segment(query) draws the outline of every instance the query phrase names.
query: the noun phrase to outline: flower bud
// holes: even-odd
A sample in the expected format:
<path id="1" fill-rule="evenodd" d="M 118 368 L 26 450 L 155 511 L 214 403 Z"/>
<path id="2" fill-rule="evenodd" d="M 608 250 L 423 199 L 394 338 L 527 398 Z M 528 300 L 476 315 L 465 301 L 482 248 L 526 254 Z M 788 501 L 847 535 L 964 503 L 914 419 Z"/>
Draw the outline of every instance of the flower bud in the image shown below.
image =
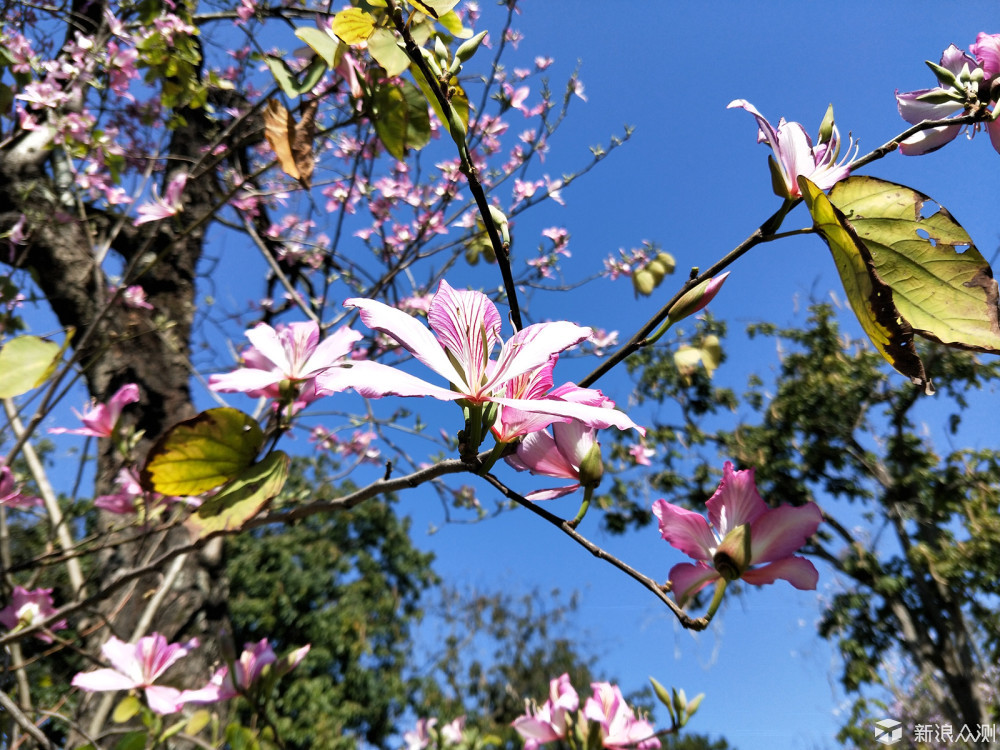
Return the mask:
<path id="1" fill-rule="evenodd" d="M 832 139 L 835 127 L 833 106 L 832 102 L 828 107 L 820 126 L 818 143 L 823 144 L 827 143 Z"/>
<path id="2" fill-rule="evenodd" d="M 455 58 L 459 60 L 463 63 L 468 61 L 477 51 L 488 32 L 483 31 L 462 43 L 455 52 Z"/>
<path id="3" fill-rule="evenodd" d="M 704 281 L 683 295 L 672 308 L 668 316 L 671 324 L 689 316 L 703 309 L 716 295 L 730 273 L 728 272 Z"/>

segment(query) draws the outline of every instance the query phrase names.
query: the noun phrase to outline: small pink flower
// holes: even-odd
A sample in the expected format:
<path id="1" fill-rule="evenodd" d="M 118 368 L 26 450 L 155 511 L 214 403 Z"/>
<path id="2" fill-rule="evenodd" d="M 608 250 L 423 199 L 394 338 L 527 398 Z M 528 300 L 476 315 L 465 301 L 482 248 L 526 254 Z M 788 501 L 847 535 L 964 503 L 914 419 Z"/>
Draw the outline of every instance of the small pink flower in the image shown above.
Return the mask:
<path id="1" fill-rule="evenodd" d="M 200 697 L 191 698 L 190 702 L 206 703 L 229 699 L 239 694 L 246 693 L 262 676 L 266 667 L 271 665 L 279 676 L 288 672 L 299 664 L 310 651 L 310 644 L 295 650 L 279 660 L 266 637 L 255 644 L 247 643 L 239 658 L 233 665 L 232 672 L 227 665 L 217 671 L 209 684 L 216 687 L 214 694 L 209 686 L 203 689 Z M 193 691 L 187 691 L 189 696 L 194 695 Z"/>
<path id="2" fill-rule="evenodd" d="M 42 504 L 41 498 L 28 496 L 21 493 L 16 486 L 12 470 L 7 465 L 0 467 L 0 505 L 21 510 L 38 506 Z"/>
<path id="3" fill-rule="evenodd" d="M 741 579 L 753 585 L 765 585 L 782 578 L 801 590 L 814 590 L 818 579 L 818 572 L 811 562 L 794 554 L 816 531 L 822 520 L 822 513 L 815 503 L 809 502 L 801 506 L 768 507 L 757 492 L 753 469 L 735 471 L 731 462 L 726 462 L 719 488 L 707 502 L 708 522 L 702 515 L 659 500 L 653 506 L 662 537 L 673 546 L 696 560 L 695 564 L 681 562 L 669 571 L 674 593 L 679 606 L 707 585 L 724 577 L 728 580 Z"/>
<path id="4" fill-rule="evenodd" d="M 738 99 L 731 102 L 727 108 L 742 108 L 754 116 L 758 125 L 758 143 L 766 143 L 773 151 L 772 171 L 775 193 L 784 198 L 801 198 L 797 178 L 803 175 L 824 191 L 850 174 L 850 165 L 857 153 L 852 140 L 848 145 L 847 155 L 838 162 L 841 143 L 839 132 L 834 124 L 828 140 L 822 140 L 814 146 L 812 141 L 800 124 L 796 122 L 787 122 L 782 118 L 775 129 L 747 100 Z M 777 184 L 779 177 L 782 184 Z"/>
<path id="5" fill-rule="evenodd" d="M 512 722 L 512 726 L 524 740 L 524 750 L 536 750 L 540 745 L 565 738 L 569 729 L 567 720 L 570 713 L 579 710 L 579 697 L 570 682 L 569 675 L 565 673 L 551 680 L 549 698 L 544 705 L 528 709 L 525 715 L 519 717 Z"/>
<path id="6" fill-rule="evenodd" d="M 83 422 L 84 427 L 70 430 L 63 428 L 50 428 L 49 432 L 55 434 L 72 434 L 105 438 L 113 437 L 122 411 L 126 405 L 140 401 L 140 396 L 138 386 L 130 383 L 122 386 L 109 400 L 106 404 L 99 404 L 92 401 L 82 414 L 74 410 L 78 417 Z"/>
<path id="7" fill-rule="evenodd" d="M 291 323 L 277 330 L 262 322 L 245 333 L 253 347 L 243 354 L 244 367 L 229 373 L 210 376 L 209 383 L 211 389 L 224 392 L 242 392 L 252 396 L 281 397 L 280 385 L 284 380 L 300 386 L 295 406 L 302 406 L 317 399 L 316 378 L 323 373 L 328 375 L 326 382 L 328 390 L 336 390 L 337 375 L 355 343 L 362 336 L 346 326 L 319 342 L 319 326 L 313 321 Z"/>
<path id="8" fill-rule="evenodd" d="M 186 702 L 192 702 L 184 692 L 173 687 L 154 685 L 155 681 L 173 664 L 198 646 L 198 640 L 194 638 L 183 644 L 169 644 L 161 634 L 156 633 L 142 638 L 135 644 L 128 644 L 112 636 L 102 647 L 102 653 L 113 667 L 78 673 L 70 684 L 89 692 L 97 692 L 139 689 L 144 691 L 149 708 L 157 714 L 171 714 L 177 712 Z"/>
<path id="9" fill-rule="evenodd" d="M 188 172 L 179 172 L 168 184 L 163 198 L 159 197 L 155 185 L 153 189 L 153 200 L 138 206 L 137 210 L 139 217 L 133 222 L 136 226 L 146 223 L 160 220 L 180 213 L 183 209 L 182 193 L 188 179 Z"/>
<path id="10" fill-rule="evenodd" d="M 14 586 L 11 598 L 11 603 L 0 611 L 0 624 L 12 631 L 19 626 L 28 627 L 47 618 L 56 612 L 51 595 L 53 588 L 40 588 L 29 591 L 20 586 Z M 54 639 L 44 631 L 37 631 L 34 636 L 45 643 L 52 643 Z M 67 625 L 66 620 L 61 620 L 48 626 L 49 631 L 65 629 Z"/>
<path id="11" fill-rule="evenodd" d="M 124 306 L 133 309 L 143 309 L 150 310 L 154 309 L 153 305 L 148 302 L 144 291 L 142 287 L 138 285 L 130 285 L 122 292 L 121 301 Z"/>
<path id="12" fill-rule="evenodd" d="M 618 686 L 605 682 L 592 684 L 593 696 L 587 699 L 583 713 L 587 719 L 601 725 L 602 743 L 605 748 L 620 750 L 635 748 L 639 750 L 650 750 L 660 747 L 660 741 L 655 735 L 655 730 L 649 722 L 636 718 L 634 711 L 625 701 Z"/>
<path id="13" fill-rule="evenodd" d="M 632 445 L 627 451 L 637 465 L 647 466 L 651 466 L 650 458 L 655 455 L 655 449 L 647 448 L 644 442 Z"/>

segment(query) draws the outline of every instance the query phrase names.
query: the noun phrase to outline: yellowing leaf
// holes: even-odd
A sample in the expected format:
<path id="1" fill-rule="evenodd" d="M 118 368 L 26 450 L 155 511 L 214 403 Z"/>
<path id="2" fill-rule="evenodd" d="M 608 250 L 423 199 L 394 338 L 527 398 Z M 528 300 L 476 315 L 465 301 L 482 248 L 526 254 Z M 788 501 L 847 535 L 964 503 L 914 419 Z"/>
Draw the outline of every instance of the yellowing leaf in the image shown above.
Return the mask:
<path id="1" fill-rule="evenodd" d="M 440 15 L 437 20 L 444 28 L 456 38 L 467 39 L 473 37 L 473 29 L 464 26 L 458 14 L 452 10 Z"/>
<path id="2" fill-rule="evenodd" d="M 913 330 L 894 305 L 892 290 L 875 271 L 870 252 L 847 221 L 844 215 L 817 186 L 804 177 L 799 177 L 799 183 L 803 198 L 811 214 L 816 228 L 826 241 L 831 251 L 849 302 L 862 327 L 878 351 L 899 372 L 932 392 L 923 364 L 916 352 L 913 341 Z"/>
<path id="3" fill-rule="evenodd" d="M 289 457 L 281 451 L 272 451 L 261 461 L 248 468 L 215 495 L 209 498 L 191 515 L 186 524 L 199 538 L 222 531 L 235 531 L 241 529 L 246 522 L 258 514 L 268 502 L 280 492 L 288 476 Z"/>
<path id="4" fill-rule="evenodd" d="M 112 714 L 112 721 L 115 723 L 125 723 L 138 713 L 141 708 L 141 702 L 135 695 L 128 695 L 117 704 Z"/>
<path id="5" fill-rule="evenodd" d="M 276 156 L 283 171 L 291 177 L 300 181 L 304 187 L 309 188 L 315 163 L 312 145 L 315 134 L 315 115 L 318 104 L 317 98 L 303 104 L 301 121 L 297 124 L 287 109 L 276 100 L 271 98 L 264 113 L 265 136 Z"/>
<path id="6" fill-rule="evenodd" d="M 200 709 L 191 714 L 184 729 L 186 735 L 192 736 L 197 735 L 211 721 L 211 712 L 206 709 Z"/>
<path id="7" fill-rule="evenodd" d="M 315 27 L 303 27 L 295 30 L 295 35 L 304 42 L 331 68 L 335 68 L 340 61 L 344 46 L 342 42 L 330 36 L 327 32 Z"/>
<path id="8" fill-rule="evenodd" d="M 330 28 L 336 36 L 349 45 L 354 45 L 368 40 L 375 27 L 375 18 L 359 8 L 353 7 L 340 11 L 335 15 Z"/>
<path id="9" fill-rule="evenodd" d="M 458 0 L 408 0 L 409 4 L 419 11 L 438 20 L 441 16 L 450 11 L 458 4 Z"/>
<path id="10" fill-rule="evenodd" d="M 988 263 L 974 246 L 968 234 L 947 211 L 927 196 L 907 187 L 871 177 L 856 176 L 835 185 L 829 197 L 870 252 L 875 273 L 892 289 L 895 307 L 917 334 L 950 346 L 1000 354 L 1000 324 L 998 320 L 998 286 Z"/>
<path id="11" fill-rule="evenodd" d="M 69 335 L 61 348 L 59 344 L 34 336 L 21 336 L 8 341 L 0 350 L 0 398 L 11 398 L 25 393 L 40 385 L 51 375 L 70 339 Z"/>
<path id="12" fill-rule="evenodd" d="M 371 55 L 385 71 L 388 77 L 396 77 L 403 73 L 410 65 L 410 60 L 403 49 L 399 47 L 396 37 L 391 30 L 384 28 L 377 28 L 371 35 L 368 41 L 368 50 Z"/>
<path id="13" fill-rule="evenodd" d="M 145 489 L 168 495 L 190 496 L 199 494 L 237 478 L 253 463 L 263 443 L 264 435 L 258 423 L 251 417 L 236 409 L 225 407 L 205 411 L 172 427 L 152 446 L 140 475 L 141 484 Z"/>

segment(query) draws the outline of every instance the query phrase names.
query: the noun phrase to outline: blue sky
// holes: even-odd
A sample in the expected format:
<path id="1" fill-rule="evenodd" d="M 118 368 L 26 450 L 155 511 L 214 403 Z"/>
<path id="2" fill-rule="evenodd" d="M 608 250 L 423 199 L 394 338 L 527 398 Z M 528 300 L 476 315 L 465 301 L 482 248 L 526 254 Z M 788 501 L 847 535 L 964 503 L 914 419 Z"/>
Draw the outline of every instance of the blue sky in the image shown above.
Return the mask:
<path id="1" fill-rule="evenodd" d="M 573 258 L 563 266 L 568 279 L 585 278 L 600 269 L 602 258 L 649 239 L 677 257 L 677 284 L 691 265 L 706 267 L 746 237 L 780 203 L 770 190 L 766 147 L 756 144 L 755 120 L 743 111 L 725 109 L 731 99 L 746 98 L 773 122 L 783 116 L 815 132 L 828 104 L 833 102 L 841 134 L 860 138 L 862 154 L 903 130 L 892 94 L 934 84 L 924 59 L 936 60 L 951 41 L 965 48 L 980 30 L 997 32 L 995 2 L 684 3 L 627 1 L 599 3 L 526 0 L 515 25 L 525 36 L 507 64 L 530 66 L 536 54 L 555 57 L 550 76 L 555 91 L 578 65 L 588 101 L 573 100 L 569 119 L 551 143 L 551 151 L 533 176 L 574 171 L 589 161 L 591 145 L 604 144 L 627 123 L 636 129 L 631 140 L 564 193 L 565 207 L 549 202 L 517 220 L 514 259 L 532 256 L 542 228 L 558 225 L 570 230 Z M 400 508 L 414 517 L 417 543 L 437 552 L 439 570 L 455 587 L 581 590 L 581 650 L 597 652 L 602 674 L 619 679 L 628 691 L 642 686 L 648 676 L 706 697 L 690 731 L 724 736 L 741 750 L 781 747 L 796 750 L 832 747 L 845 699 L 836 686 L 837 656 L 814 634 L 821 601 L 837 584 L 825 571 L 818 592 L 799 592 L 782 582 L 728 602 L 709 631 L 697 635 L 684 631 L 651 595 L 525 512 L 512 512 L 476 525 L 445 525 L 433 536 L 422 530 L 443 524 L 440 506 L 430 490 L 404 494 Z M 711 310 L 730 322 L 729 360 L 717 375 L 721 383 L 741 390 L 750 372 L 768 373 L 777 363 L 772 341 L 747 342 L 736 334 L 750 321 L 799 322 L 810 299 L 842 298 L 830 254 L 816 237 L 766 244 L 739 261 Z M 962 137 L 939 153 L 913 159 L 894 154 L 864 172 L 911 185 L 946 205 L 990 259 L 998 243 L 996 154 L 982 135 L 970 143 Z M 654 299 L 635 301 L 627 280 L 595 282 L 580 292 L 534 296 L 532 312 L 537 319 L 560 316 L 629 336 L 672 292 L 669 278 Z M 598 519 L 588 518 L 581 531 L 643 572 L 662 578 L 681 557 L 651 528 L 640 534 L 611 538 L 596 531 Z M 246 270 L 235 271 L 251 251 L 220 235 L 212 253 L 229 256 L 208 289 L 223 308 L 240 307 L 248 299 Z M 598 385 L 625 407 L 629 401 L 629 380 L 611 375 Z M 579 360 L 560 364 L 561 378 L 580 377 L 593 365 Z M 536 488 L 531 478 L 504 473 L 513 488 L 526 492 Z M 496 28 L 496 9 L 483 0 L 482 28 Z M 810 223 L 801 207 L 785 223 L 790 230 Z M 928 431 L 943 427 L 933 405 L 925 411 Z M 575 500 L 568 498 L 552 510 L 571 515 Z M 483 485 L 479 497 L 488 507 L 494 499 Z M 846 311 L 841 320 L 848 331 L 858 331 Z M 478 266 L 475 275 L 496 273 L 493 267 Z"/>
<path id="2" fill-rule="evenodd" d="M 574 101 L 568 122 L 554 139 L 544 169 L 555 175 L 586 162 L 589 146 L 604 143 L 626 123 L 635 127 L 633 138 L 588 176 L 565 191 L 567 206 L 546 206 L 525 216 L 515 229 L 515 241 L 556 223 L 570 229 L 573 260 L 565 269 L 584 277 L 606 255 L 650 239 L 676 256 L 679 275 L 692 264 L 704 268 L 746 237 L 779 203 L 770 190 L 766 147 L 755 144 L 756 126 L 749 114 L 725 108 L 732 99 L 746 98 L 774 123 L 780 117 L 799 121 L 814 135 L 828 103 L 833 102 L 841 134 L 853 133 L 864 154 L 904 129 L 892 94 L 934 85 L 924 59 L 936 61 L 949 42 L 965 48 L 981 30 L 995 32 L 995 3 L 869 2 L 813 3 L 600 3 L 526 2 L 516 24 L 525 36 L 513 58 L 525 64 L 538 54 L 553 55 L 552 86 L 556 91 L 578 62 L 589 102 Z M 708 694 L 690 730 L 724 736 L 740 750 L 831 748 L 847 703 L 836 683 L 837 657 L 815 633 L 821 599 L 836 590 L 836 580 L 824 570 L 818 592 L 799 592 L 782 582 L 729 602 L 708 632 L 696 635 L 683 631 L 649 593 L 524 514 L 511 513 L 477 526 L 447 527 L 428 540 L 438 554 L 441 571 L 479 586 L 580 588 L 583 593 L 580 620 L 585 646 L 596 648 L 602 668 L 632 690 L 652 675 L 664 683 Z M 766 373 L 777 363 L 772 341 L 741 342 L 738 332 L 752 321 L 799 322 L 810 299 L 843 298 L 829 252 L 816 237 L 805 237 L 765 245 L 739 261 L 711 311 L 730 321 L 732 340 L 719 380 L 739 390 L 751 371 Z M 947 206 L 990 259 L 996 246 L 997 155 L 982 135 L 969 143 L 962 137 L 940 152 L 915 159 L 895 154 L 867 168 L 864 173 L 914 186 Z M 656 297 L 635 303 L 627 281 L 587 286 L 579 322 L 622 331 L 623 338 L 664 301 Z M 683 557 L 660 540 L 656 530 L 614 539 L 593 531 L 597 523 L 588 518 L 582 531 L 646 573 L 662 576 Z M 627 404 L 627 381 L 612 377 L 599 385 Z M 924 426 L 932 432 L 943 427 L 937 409 L 929 403 Z M 785 223 L 786 230 L 810 224 L 801 207 Z M 847 331 L 859 331 L 847 309 L 840 319 Z M 433 511 L 413 511 L 418 520 L 441 520 Z M 989 438 L 972 433 L 972 443 Z"/>

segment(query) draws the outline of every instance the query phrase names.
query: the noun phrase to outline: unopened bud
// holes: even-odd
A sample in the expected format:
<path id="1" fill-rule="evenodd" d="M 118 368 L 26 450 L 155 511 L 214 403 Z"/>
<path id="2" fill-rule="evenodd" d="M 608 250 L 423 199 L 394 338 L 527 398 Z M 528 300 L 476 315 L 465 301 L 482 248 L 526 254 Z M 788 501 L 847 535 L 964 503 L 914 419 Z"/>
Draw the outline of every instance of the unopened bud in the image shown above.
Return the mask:
<path id="1" fill-rule="evenodd" d="M 672 308 L 669 314 L 670 322 L 674 323 L 703 309 L 716 295 L 730 273 L 728 272 L 704 281 L 683 295 Z"/>
<path id="2" fill-rule="evenodd" d="M 818 143 L 824 144 L 830 141 L 833 135 L 835 123 L 834 120 L 834 112 L 832 102 L 828 107 L 820 126 L 819 131 L 819 136 Z"/>
<path id="3" fill-rule="evenodd" d="M 468 61 L 476 53 L 488 32 L 483 31 L 462 43 L 455 52 L 455 57 L 463 63 Z"/>

